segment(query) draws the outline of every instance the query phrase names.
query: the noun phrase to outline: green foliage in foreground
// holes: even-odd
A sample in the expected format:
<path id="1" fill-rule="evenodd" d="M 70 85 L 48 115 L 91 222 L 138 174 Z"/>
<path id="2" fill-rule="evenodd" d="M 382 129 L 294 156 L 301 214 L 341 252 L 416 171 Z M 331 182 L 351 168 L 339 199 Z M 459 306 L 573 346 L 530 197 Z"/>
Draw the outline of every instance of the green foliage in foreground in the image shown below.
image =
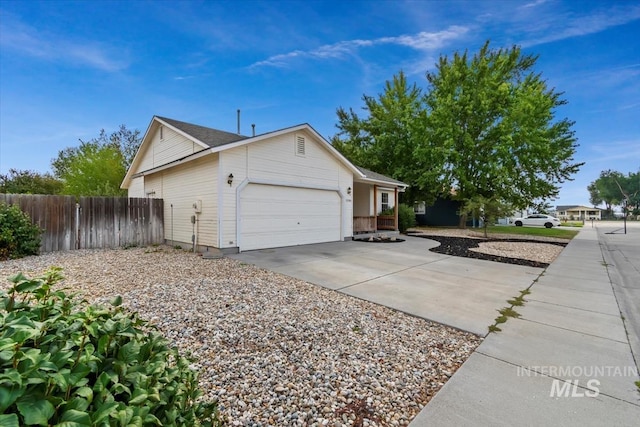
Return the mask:
<path id="1" fill-rule="evenodd" d="M 18 206 L 0 203 L 0 260 L 20 258 L 25 256 L 38 254 L 41 242 L 40 236 L 41 231 L 37 226 L 32 224 L 31 220 L 27 214 L 23 212 Z"/>
<path id="2" fill-rule="evenodd" d="M 219 426 L 216 403 L 199 402 L 196 373 L 189 368 L 189 361 L 179 355 L 177 349 L 169 347 L 167 340 L 155 332 L 145 332 L 151 328 L 146 322 L 120 307 L 121 297 L 112 302 L 113 307 L 105 308 L 78 303 L 62 291 L 54 291 L 52 286 L 62 279 L 59 269 L 53 268 L 41 278 L 29 279 L 20 273 L 8 279 L 13 285 L 8 291 L 0 294 L 0 411 L 0 426 L 55 425 L 66 427 L 97 426 L 151 426 L 156 425 L 189 426 Z"/>

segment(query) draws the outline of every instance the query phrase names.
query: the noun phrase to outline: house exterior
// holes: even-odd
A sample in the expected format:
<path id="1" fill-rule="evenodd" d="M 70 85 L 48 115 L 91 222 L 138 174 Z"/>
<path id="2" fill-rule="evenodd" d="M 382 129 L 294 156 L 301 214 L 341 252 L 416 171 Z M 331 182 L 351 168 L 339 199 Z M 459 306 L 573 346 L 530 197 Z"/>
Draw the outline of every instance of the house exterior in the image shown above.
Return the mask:
<path id="1" fill-rule="evenodd" d="M 570 220 L 592 220 L 590 219 L 598 220 L 602 220 L 602 209 L 593 207 L 589 207 L 577 205 L 566 205 L 562 206 L 556 206 L 556 213 L 558 218 L 565 221 Z"/>
<path id="2" fill-rule="evenodd" d="M 398 206 L 398 193 L 406 190 L 406 184 L 353 165 L 323 138 L 308 123 L 249 137 L 154 115 L 144 136 L 140 147 L 120 187 L 128 190 L 129 197 L 164 198 L 165 240 L 174 244 L 185 244 L 202 249 L 209 247 L 220 248 L 224 253 L 266 248 L 345 240 L 361 234 L 398 230 L 397 207 L 393 216 L 378 216 L 379 211 Z"/>

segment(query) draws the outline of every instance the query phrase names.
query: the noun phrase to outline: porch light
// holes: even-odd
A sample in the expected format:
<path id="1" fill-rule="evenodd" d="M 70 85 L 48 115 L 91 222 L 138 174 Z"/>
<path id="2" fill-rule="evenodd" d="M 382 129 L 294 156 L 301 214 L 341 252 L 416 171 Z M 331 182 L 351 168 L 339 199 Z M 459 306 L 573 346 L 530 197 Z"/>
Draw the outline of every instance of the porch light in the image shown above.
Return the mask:
<path id="1" fill-rule="evenodd" d="M 347 194 L 350 195 L 351 195 L 352 191 L 351 187 L 348 187 L 347 190 Z"/>
<path id="2" fill-rule="evenodd" d="M 233 179 L 234 177 L 232 173 L 231 172 L 228 176 L 227 183 L 231 186 L 233 182 Z"/>

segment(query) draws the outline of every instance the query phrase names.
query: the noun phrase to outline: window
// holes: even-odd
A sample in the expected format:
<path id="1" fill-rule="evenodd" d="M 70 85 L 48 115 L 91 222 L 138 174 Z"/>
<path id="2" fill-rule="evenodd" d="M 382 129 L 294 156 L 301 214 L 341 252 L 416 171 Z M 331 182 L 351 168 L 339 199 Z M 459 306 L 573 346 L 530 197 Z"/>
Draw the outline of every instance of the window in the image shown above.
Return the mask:
<path id="1" fill-rule="evenodd" d="M 305 154 L 305 138 L 301 136 L 296 136 L 296 155 L 300 156 L 304 156 Z"/>
<path id="2" fill-rule="evenodd" d="M 426 214 L 426 203 L 424 202 L 415 202 L 414 205 L 414 213 L 417 215 L 422 215 Z"/>
<path id="3" fill-rule="evenodd" d="M 163 137 L 163 126 L 161 125 L 159 129 L 160 137 L 161 140 L 165 139 Z"/>
<path id="4" fill-rule="evenodd" d="M 389 194 L 387 193 L 382 193 L 381 196 L 381 201 L 382 205 L 381 207 L 382 211 L 385 211 L 389 209 Z"/>

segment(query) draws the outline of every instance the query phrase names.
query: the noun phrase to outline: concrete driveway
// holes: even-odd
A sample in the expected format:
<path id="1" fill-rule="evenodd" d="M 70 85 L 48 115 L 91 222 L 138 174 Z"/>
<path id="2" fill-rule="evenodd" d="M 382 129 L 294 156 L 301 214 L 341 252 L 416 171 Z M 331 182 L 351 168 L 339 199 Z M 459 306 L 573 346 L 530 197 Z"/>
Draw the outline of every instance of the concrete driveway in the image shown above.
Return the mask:
<path id="1" fill-rule="evenodd" d="M 438 254 L 428 251 L 440 243 L 423 238 L 402 236 L 407 241 L 399 243 L 373 243 L 353 241 L 328 243 L 251 251 L 229 256 L 232 258 L 401 311 L 484 336 L 488 327 L 498 315 L 497 310 L 508 305 L 506 300 L 518 295 L 520 290 L 528 288 L 544 269 Z"/>

